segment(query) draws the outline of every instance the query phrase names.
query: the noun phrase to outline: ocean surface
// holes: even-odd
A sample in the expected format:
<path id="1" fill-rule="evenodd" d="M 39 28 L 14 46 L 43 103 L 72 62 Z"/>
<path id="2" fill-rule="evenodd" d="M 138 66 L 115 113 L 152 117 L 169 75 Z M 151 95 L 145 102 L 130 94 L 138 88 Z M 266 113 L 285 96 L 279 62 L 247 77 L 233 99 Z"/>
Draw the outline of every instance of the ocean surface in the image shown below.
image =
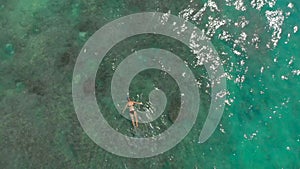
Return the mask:
<path id="1" fill-rule="evenodd" d="M 202 169 L 216 168 L 221 169 L 234 168 L 241 169 L 268 168 L 300 169 L 300 163 L 300 11 L 300 1 L 296 0 L 178 0 L 145 1 L 137 0 L 23 0 L 0 0 L 0 169 L 62 168 L 79 169 L 84 168 L 123 169 L 147 168 L 156 169 Z M 200 144 L 198 139 L 210 106 L 212 86 L 206 70 L 203 65 L 191 69 L 199 81 L 200 107 L 196 121 L 188 135 L 178 144 L 168 151 L 150 158 L 130 158 L 119 156 L 105 150 L 92 141 L 83 129 L 75 113 L 72 97 L 72 80 L 74 67 L 77 58 L 84 45 L 95 32 L 105 25 L 121 17 L 142 12 L 158 12 L 174 15 L 192 23 L 204 32 L 207 39 L 211 42 L 218 54 L 226 76 L 225 108 L 221 120 L 212 136 L 205 142 Z M 109 125 L 120 133 L 132 137 L 149 137 L 157 135 L 169 128 L 177 117 L 180 103 L 180 92 L 175 80 L 163 71 L 151 69 L 140 72 L 131 82 L 129 95 L 132 99 L 143 102 L 137 109 L 147 109 L 149 92 L 157 87 L 164 91 L 168 100 L 164 113 L 153 122 L 139 125 L 139 134 L 135 132 L 130 121 L 119 114 L 112 100 L 110 84 L 116 67 L 129 55 L 142 49 L 159 48 L 173 52 L 192 66 L 200 62 L 187 46 L 172 38 L 155 34 L 140 34 L 126 39 L 115 45 L 107 54 L 99 66 L 95 82 L 97 103 Z"/>

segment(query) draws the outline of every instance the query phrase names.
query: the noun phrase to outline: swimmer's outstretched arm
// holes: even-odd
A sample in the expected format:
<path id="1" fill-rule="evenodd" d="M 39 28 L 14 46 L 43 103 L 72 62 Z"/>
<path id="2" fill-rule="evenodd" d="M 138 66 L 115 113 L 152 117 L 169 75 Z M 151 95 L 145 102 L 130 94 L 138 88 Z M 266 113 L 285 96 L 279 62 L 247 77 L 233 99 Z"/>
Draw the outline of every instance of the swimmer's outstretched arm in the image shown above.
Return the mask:
<path id="1" fill-rule="evenodd" d="M 122 115 L 126 109 L 128 105 L 128 103 L 127 103 L 124 108 L 122 112 Z"/>
<path id="2" fill-rule="evenodd" d="M 133 102 L 134 104 L 138 104 L 142 105 L 144 103 L 140 102 Z"/>

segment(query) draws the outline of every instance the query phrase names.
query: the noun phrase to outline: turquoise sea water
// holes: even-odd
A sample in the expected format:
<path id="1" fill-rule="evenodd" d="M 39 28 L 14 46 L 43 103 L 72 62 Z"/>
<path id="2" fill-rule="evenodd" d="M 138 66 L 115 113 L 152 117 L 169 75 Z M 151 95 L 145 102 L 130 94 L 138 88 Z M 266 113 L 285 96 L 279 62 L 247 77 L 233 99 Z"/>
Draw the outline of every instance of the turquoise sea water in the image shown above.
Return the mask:
<path id="1" fill-rule="evenodd" d="M 158 1 L 118 0 L 114 1 L 78 0 L 57 1 L 35 0 L 0 0 L 0 7 L 0 134 L 0 168 L 8 169 L 13 168 L 164 168 L 277 168 L 300 169 L 300 125 L 299 121 L 300 97 L 300 62 L 299 57 L 300 47 L 299 43 L 300 37 L 299 31 L 300 5 L 299 1 L 259 0 L 174 1 L 168 0 Z M 72 101 L 72 75 L 76 59 L 81 49 L 90 36 L 107 23 L 123 16 L 140 12 L 156 12 L 172 14 L 188 20 L 204 31 L 214 46 L 222 61 L 227 78 L 227 89 L 226 104 L 222 119 L 213 135 L 203 144 L 198 144 L 198 138 L 209 108 L 211 87 L 204 66 L 192 70 L 201 82 L 199 90 L 201 97 L 200 110 L 195 124 L 189 134 L 176 146 L 163 154 L 149 158 L 141 159 L 124 158 L 107 152 L 92 141 L 82 129 L 75 113 Z M 164 89 L 168 98 L 168 103 L 163 116 L 150 124 L 140 124 L 141 135 L 136 135 L 133 131 L 131 122 L 118 114 L 112 102 L 110 90 L 110 82 L 116 66 L 127 56 L 136 51 L 147 48 L 161 48 L 171 51 L 190 63 L 198 61 L 188 47 L 170 37 L 148 34 L 131 37 L 119 43 L 111 49 L 99 67 L 96 80 L 96 94 L 99 108 L 103 110 L 103 115 L 111 126 L 126 135 L 134 137 L 147 137 L 158 134 L 172 125 L 180 103 L 178 88 L 172 78 L 157 70 L 148 70 L 140 73 L 133 80 L 130 87 L 130 96 L 134 99 L 147 103 L 149 91 L 155 86 Z"/>

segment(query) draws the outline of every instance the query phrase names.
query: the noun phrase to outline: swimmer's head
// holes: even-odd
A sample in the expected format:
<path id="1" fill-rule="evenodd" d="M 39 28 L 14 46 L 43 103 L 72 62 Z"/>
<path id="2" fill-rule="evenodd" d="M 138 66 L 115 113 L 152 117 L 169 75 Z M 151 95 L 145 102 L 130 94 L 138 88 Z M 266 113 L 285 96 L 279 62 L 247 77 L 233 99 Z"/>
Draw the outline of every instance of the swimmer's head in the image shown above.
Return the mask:
<path id="1" fill-rule="evenodd" d="M 128 97 L 126 97 L 128 102 L 129 100 L 130 102 L 130 98 Z"/>

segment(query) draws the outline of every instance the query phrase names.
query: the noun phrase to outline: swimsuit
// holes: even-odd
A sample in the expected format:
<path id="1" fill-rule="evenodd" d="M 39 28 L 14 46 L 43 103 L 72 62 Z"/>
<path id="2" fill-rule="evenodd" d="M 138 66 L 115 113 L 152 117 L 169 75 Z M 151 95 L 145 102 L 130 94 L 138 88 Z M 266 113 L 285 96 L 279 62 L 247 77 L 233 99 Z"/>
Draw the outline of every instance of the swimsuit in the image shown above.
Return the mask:
<path id="1" fill-rule="evenodd" d="M 134 110 L 131 110 L 130 113 L 131 114 L 133 115 L 134 114 Z"/>
<path id="2" fill-rule="evenodd" d="M 130 110 L 130 114 L 134 115 L 134 109 L 132 110 Z M 131 105 L 134 106 L 134 105 L 135 104 Z"/>

